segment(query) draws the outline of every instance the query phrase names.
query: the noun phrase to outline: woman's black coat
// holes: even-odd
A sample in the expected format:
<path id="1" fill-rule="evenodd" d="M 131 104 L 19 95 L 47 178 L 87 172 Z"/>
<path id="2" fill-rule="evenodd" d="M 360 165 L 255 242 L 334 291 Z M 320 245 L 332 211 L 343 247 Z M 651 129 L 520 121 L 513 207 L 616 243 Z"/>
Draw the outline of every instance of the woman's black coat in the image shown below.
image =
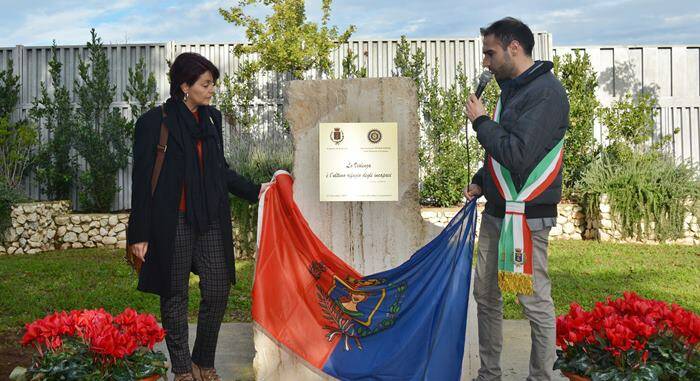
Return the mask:
<path id="1" fill-rule="evenodd" d="M 148 242 L 148 249 L 142 269 L 139 275 L 138 290 L 165 296 L 170 296 L 170 274 L 175 238 L 175 232 L 184 177 L 184 155 L 182 138 L 191 139 L 191 135 L 181 133 L 179 125 L 174 122 L 175 118 L 165 117 L 165 123 L 169 130 L 167 148 L 163 165 L 153 197 L 150 193 L 151 185 L 151 177 L 154 165 L 162 118 L 162 106 L 157 106 L 144 114 L 136 121 L 133 154 L 132 190 L 131 210 L 128 229 L 128 243 Z M 221 112 L 210 106 L 210 114 L 218 131 L 218 155 L 229 192 L 237 196 L 256 203 L 260 185 L 251 182 L 230 169 L 224 160 Z M 226 197 L 222 197 L 219 220 L 226 258 L 226 263 L 231 282 L 235 282 L 234 254 L 230 210 Z M 166 108 L 166 114 L 177 112 Z"/>

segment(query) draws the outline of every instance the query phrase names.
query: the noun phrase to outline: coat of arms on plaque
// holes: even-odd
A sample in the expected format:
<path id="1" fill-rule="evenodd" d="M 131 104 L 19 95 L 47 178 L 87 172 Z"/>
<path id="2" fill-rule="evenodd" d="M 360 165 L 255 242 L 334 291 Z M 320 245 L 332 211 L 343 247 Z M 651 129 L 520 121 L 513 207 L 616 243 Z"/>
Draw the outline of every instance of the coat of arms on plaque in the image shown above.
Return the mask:
<path id="1" fill-rule="evenodd" d="M 335 144 L 339 144 L 343 141 L 344 137 L 344 135 L 343 131 L 339 128 L 334 128 L 332 132 L 331 133 L 330 138 Z"/>

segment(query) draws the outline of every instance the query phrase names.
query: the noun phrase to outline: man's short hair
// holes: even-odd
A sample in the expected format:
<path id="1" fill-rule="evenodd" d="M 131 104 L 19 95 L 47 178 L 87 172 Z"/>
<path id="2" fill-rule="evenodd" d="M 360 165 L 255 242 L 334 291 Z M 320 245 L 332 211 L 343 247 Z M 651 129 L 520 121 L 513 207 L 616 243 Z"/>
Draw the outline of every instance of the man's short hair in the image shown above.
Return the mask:
<path id="1" fill-rule="evenodd" d="M 506 49 L 510 43 L 514 40 L 518 41 L 523 48 L 526 54 L 531 57 L 534 44 L 534 37 L 532 31 L 526 24 L 519 20 L 511 17 L 507 17 L 494 22 L 487 27 L 480 29 L 481 35 L 485 37 L 493 34 L 500 42 L 501 46 Z"/>

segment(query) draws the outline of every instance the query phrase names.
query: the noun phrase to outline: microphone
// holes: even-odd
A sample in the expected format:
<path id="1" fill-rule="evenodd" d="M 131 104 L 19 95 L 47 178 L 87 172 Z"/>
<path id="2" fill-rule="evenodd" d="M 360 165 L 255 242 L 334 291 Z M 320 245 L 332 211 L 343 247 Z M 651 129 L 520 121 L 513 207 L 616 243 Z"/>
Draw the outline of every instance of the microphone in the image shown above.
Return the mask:
<path id="1" fill-rule="evenodd" d="M 491 71 L 486 70 L 480 75 L 479 79 L 478 84 L 475 94 L 476 98 L 480 98 L 483 92 L 494 75 L 490 72 Z"/>

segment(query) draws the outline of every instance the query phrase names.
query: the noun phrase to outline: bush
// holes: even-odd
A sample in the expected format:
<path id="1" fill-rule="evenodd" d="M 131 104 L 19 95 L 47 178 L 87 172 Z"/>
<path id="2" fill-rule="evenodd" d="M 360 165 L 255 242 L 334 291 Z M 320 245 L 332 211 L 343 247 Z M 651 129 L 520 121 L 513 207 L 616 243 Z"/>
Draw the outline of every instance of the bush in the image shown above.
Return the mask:
<path id="1" fill-rule="evenodd" d="M 395 75 L 409 77 L 416 83 L 419 103 L 419 113 L 421 117 L 419 156 L 421 183 L 420 195 L 422 204 L 445 207 L 458 204 L 462 199 L 462 189 L 476 170 L 476 166 L 483 151 L 478 144 L 475 136 L 466 141 L 467 119 L 465 105 L 471 90 L 462 65 L 457 65 L 457 74 L 452 85 L 446 89 L 440 84 L 437 61 L 433 70 L 425 70 L 423 62 L 425 55 L 419 47 L 414 53 L 410 53 L 410 43 L 402 36 L 395 59 L 396 70 Z"/>
<path id="2" fill-rule="evenodd" d="M 11 206 L 16 204 L 27 201 L 27 198 L 20 192 L 4 183 L 0 183 L 0 233 L 5 232 L 7 228 L 12 227 L 11 216 Z M 4 242 L 5 238 L 4 234 L 0 234 L 0 242 Z"/>
<path id="3" fill-rule="evenodd" d="M 402 35 L 399 43 L 397 47 L 396 54 L 394 58 L 394 64 L 397 68 L 393 74 L 394 76 L 405 77 L 413 79 L 417 89 L 419 101 L 420 103 L 423 97 L 422 86 L 422 79 L 424 75 L 425 67 L 424 61 L 425 59 L 425 54 L 422 49 L 417 48 L 412 54 L 410 44 L 407 40 L 405 35 Z"/>
<path id="4" fill-rule="evenodd" d="M 14 110 L 19 100 L 19 94 L 20 88 L 19 77 L 13 74 L 13 62 L 10 58 L 7 70 L 0 71 L 0 175 L 4 184 L 9 188 L 17 189 L 24 176 L 25 172 L 35 159 L 35 147 L 38 141 L 38 131 L 35 125 L 24 119 L 14 123 L 11 119 L 11 114 Z"/>
<path id="5" fill-rule="evenodd" d="M 12 122 L 11 115 L 19 100 L 20 85 L 18 76 L 13 74 L 13 61 L 8 59 L 8 66 L 6 70 L 0 71 L 0 174 L 2 178 L 0 182 L 0 243 L 5 241 L 3 232 L 11 225 L 11 206 L 16 203 L 26 201 L 26 197 L 17 190 L 26 170 L 33 160 L 34 148 L 38 138 L 38 131 L 34 125 L 26 121 Z"/>
<path id="6" fill-rule="evenodd" d="M 431 77 L 424 77 L 422 86 L 424 98 L 422 107 L 423 125 L 419 149 L 419 162 L 423 172 L 423 180 L 420 192 L 421 200 L 424 204 L 444 207 L 458 204 L 462 199 L 462 189 L 469 180 L 466 143 L 465 145 L 467 122 L 465 105 L 470 93 L 470 87 L 460 63 L 457 68 L 457 75 L 453 84 L 447 90 L 440 85 L 437 61 Z"/>
<path id="7" fill-rule="evenodd" d="M 11 188 L 17 189 L 21 182 L 27 169 L 32 165 L 35 159 L 36 151 L 35 149 L 38 142 L 38 132 L 36 126 L 27 121 L 22 121 L 15 123 L 11 122 L 7 117 L 0 117 L 0 174 L 4 183 Z"/>
<path id="8" fill-rule="evenodd" d="M 217 94 L 217 102 L 224 117 L 228 123 L 232 128 L 232 134 L 250 133 L 258 121 L 254 105 L 255 96 L 258 76 L 258 69 L 256 64 L 248 60 L 241 60 L 239 55 L 239 65 L 234 73 L 225 75 L 223 79 L 220 94 Z"/>
<path id="9" fill-rule="evenodd" d="M 565 138 L 563 166 L 563 187 L 564 195 L 570 197 L 575 187 L 576 182 L 580 180 L 586 169 L 593 161 L 597 154 L 596 144 L 594 136 L 594 124 L 597 111 L 600 105 L 595 95 L 595 91 L 598 85 L 596 72 L 593 70 L 589 55 L 576 51 L 574 55 L 568 54 L 554 57 L 554 73 L 559 79 L 566 90 L 570 105 L 570 111 L 569 116 L 570 124 Z"/>
<path id="10" fill-rule="evenodd" d="M 342 79 L 363 78 L 367 78 L 367 68 L 365 67 L 358 68 L 358 66 L 355 62 L 358 60 L 358 56 L 351 49 L 347 49 L 346 55 L 342 61 Z M 366 57 L 366 52 L 362 55 Z"/>
<path id="11" fill-rule="evenodd" d="M 684 219 L 688 213 L 699 215 L 700 185 L 697 168 L 685 163 L 676 164 L 673 158 L 662 153 L 661 148 L 672 136 L 663 137 L 655 143 L 650 143 L 654 128 L 654 121 L 658 108 L 658 101 L 652 91 L 644 90 L 634 94 L 627 92 L 608 107 L 601 108 L 598 113 L 601 121 L 607 128 L 607 146 L 603 147 L 601 157 L 591 164 L 576 187 L 582 199 L 586 213 L 594 218 L 599 215 L 599 203 L 602 195 L 607 195 L 613 216 L 625 237 L 652 238 L 662 240 L 682 238 L 684 231 Z"/>
<path id="12" fill-rule="evenodd" d="M 235 147 L 227 155 L 228 164 L 237 172 L 255 182 L 269 182 L 276 170 L 283 169 L 291 173 L 293 164 L 293 151 L 291 138 L 288 134 L 276 133 L 256 136 L 252 132 L 233 136 L 231 140 L 231 147 Z M 244 257 L 252 257 L 256 249 L 257 215 L 257 206 L 237 197 L 231 197 L 230 202 L 232 217 L 234 223 L 236 248 Z"/>
<path id="13" fill-rule="evenodd" d="M 129 67 L 128 72 L 129 83 L 126 90 L 123 94 L 124 101 L 130 103 L 132 120 L 135 120 L 150 109 L 154 107 L 158 97 L 156 80 L 152 72 L 150 73 L 147 72 L 145 62 L 142 56 L 133 69 Z"/>
<path id="14" fill-rule="evenodd" d="M 49 93 L 46 83 L 41 84 L 40 96 L 33 100 L 30 116 L 37 124 L 42 123 L 48 133 L 47 140 L 41 145 L 37 156 L 36 167 L 36 176 L 42 190 L 50 200 L 63 200 L 71 198 L 71 191 L 77 177 L 77 159 L 71 151 L 75 132 L 75 113 L 72 106 L 70 94 L 63 82 L 61 74 L 62 65 L 58 60 L 57 49 L 55 41 L 52 47 L 52 57 L 48 63 L 53 90 L 53 94 Z"/>
<path id="15" fill-rule="evenodd" d="M 687 213 L 698 215 L 698 207 L 700 199 L 700 182 L 695 168 L 685 164 L 676 165 L 672 159 L 654 151 L 630 154 L 623 161 L 614 156 L 606 155 L 594 162 L 586 172 L 577 187 L 578 193 L 582 195 L 584 209 L 589 216 L 598 216 L 600 197 L 607 194 L 613 217 L 621 228 L 623 235 L 627 237 L 648 238 L 652 234 L 659 240 L 682 237 L 684 229 L 684 220 Z"/>
<path id="16" fill-rule="evenodd" d="M 14 63 L 12 59 L 8 59 L 7 64 L 7 69 L 0 71 L 0 117 L 9 117 L 14 110 L 19 100 L 20 85 L 19 76 L 14 75 Z"/>
<path id="17" fill-rule="evenodd" d="M 130 149 L 127 142 L 133 131 L 133 123 L 126 120 L 117 108 L 111 108 L 117 87 L 109 83 L 109 65 L 101 40 L 92 28 L 91 39 L 87 44 L 89 55 L 89 63 L 81 59 L 79 66 L 80 80 L 76 80 L 74 86 L 79 102 L 77 117 L 75 148 L 85 160 L 87 169 L 80 174 L 80 205 L 83 210 L 104 212 L 109 211 L 119 188 L 116 183 L 118 171 L 126 167 Z"/>
<path id="18" fill-rule="evenodd" d="M 658 102 L 653 92 L 643 91 L 636 94 L 626 93 L 608 107 L 601 108 L 599 112 L 600 122 L 608 128 L 607 137 L 608 143 L 604 150 L 606 154 L 623 162 L 627 160 L 633 155 L 648 148 L 657 149 L 667 142 L 670 137 L 662 138 L 657 144 L 649 146 L 649 142 L 654 131 L 654 119 L 657 113 Z"/>

